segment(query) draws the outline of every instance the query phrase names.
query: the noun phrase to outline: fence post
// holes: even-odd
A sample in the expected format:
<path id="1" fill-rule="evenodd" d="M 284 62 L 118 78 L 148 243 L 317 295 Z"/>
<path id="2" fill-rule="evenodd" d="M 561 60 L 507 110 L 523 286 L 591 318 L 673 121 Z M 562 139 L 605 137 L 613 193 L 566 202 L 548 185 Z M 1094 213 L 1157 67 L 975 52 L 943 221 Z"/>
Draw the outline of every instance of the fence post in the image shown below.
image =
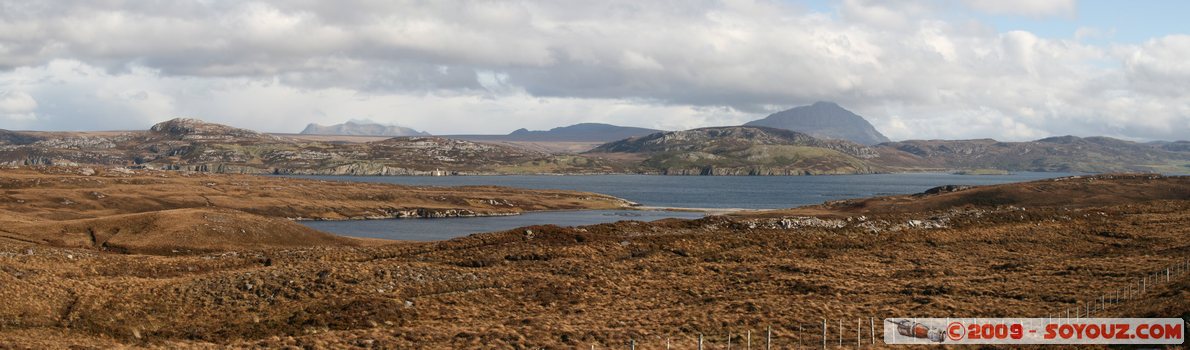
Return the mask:
<path id="1" fill-rule="evenodd" d="M 796 338 L 796 342 L 799 347 L 806 344 L 805 339 L 806 341 L 806 334 L 804 330 L 804 325 L 799 323 L 798 328 L 798 332 L 795 338 Z"/>
<path id="2" fill-rule="evenodd" d="M 838 343 L 839 347 L 843 347 L 843 334 L 844 330 L 843 325 L 843 321 L 840 319 L 838 322 L 839 326 L 838 333 Z"/>
<path id="3" fill-rule="evenodd" d="M 1169 268 L 1166 268 L 1166 282 L 1170 282 L 1170 272 Z"/>
<path id="4" fill-rule="evenodd" d="M 766 347 L 765 345 L 766 350 L 771 350 L 771 340 L 772 328 L 770 324 L 768 327 L 767 325 L 766 336 Z"/>
<path id="5" fill-rule="evenodd" d="M 872 337 L 870 344 L 875 345 L 876 343 L 876 337 L 874 331 L 874 319 L 873 317 L 869 317 L 870 325 L 870 333 Z"/>
<path id="6" fill-rule="evenodd" d="M 635 350 L 635 348 L 636 344 L 634 339 L 630 339 L 630 350 Z"/>
<path id="7" fill-rule="evenodd" d="M 731 345 L 732 335 L 729 331 L 728 337 L 727 335 L 727 340 L 726 344 L 727 350 L 731 350 Z"/>
<path id="8" fill-rule="evenodd" d="M 698 337 L 698 344 L 697 349 L 699 350 L 703 350 L 703 334 L 700 333 Z"/>
<path id="9" fill-rule="evenodd" d="M 822 348 L 825 349 L 827 348 L 827 328 L 826 319 L 822 319 Z"/>
<path id="10" fill-rule="evenodd" d="M 857 330 L 856 328 L 857 334 L 857 349 L 861 348 L 862 340 L 862 319 L 857 319 Z"/>
<path id="11" fill-rule="evenodd" d="M 751 350 L 751 341 L 750 330 L 751 329 L 747 330 L 746 341 L 746 348 L 747 350 Z"/>

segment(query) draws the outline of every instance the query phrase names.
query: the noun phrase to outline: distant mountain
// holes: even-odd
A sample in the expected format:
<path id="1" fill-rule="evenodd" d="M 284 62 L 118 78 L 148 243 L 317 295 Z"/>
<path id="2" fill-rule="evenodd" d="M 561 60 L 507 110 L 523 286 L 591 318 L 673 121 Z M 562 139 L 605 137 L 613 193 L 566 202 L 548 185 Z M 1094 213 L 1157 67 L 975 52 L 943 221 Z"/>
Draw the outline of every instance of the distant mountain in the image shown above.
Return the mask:
<path id="1" fill-rule="evenodd" d="M 745 126 L 763 126 L 795 131 L 805 133 L 818 138 L 845 140 L 867 145 L 873 145 L 890 141 L 862 117 L 831 102 L 817 102 L 811 105 L 798 107 L 769 115 L 765 118 L 746 123 Z"/>
<path id="2" fill-rule="evenodd" d="M 609 142 L 627 138 L 642 136 L 660 132 L 659 130 L 645 128 L 620 126 L 600 123 L 581 123 L 568 126 L 553 128 L 547 131 L 536 130 L 532 131 L 523 128 L 506 135 L 455 135 L 447 136 L 452 138 L 472 140 L 505 141 L 550 142 Z"/>
<path id="3" fill-rule="evenodd" d="M 607 143 L 592 150 L 587 155 L 640 161 L 641 172 L 682 175 L 785 175 L 870 173 L 876 171 L 865 159 L 877 156 L 877 152 L 869 147 L 848 141 L 819 139 L 803 133 L 780 129 L 763 127 L 736 126 L 732 127 L 717 127 L 658 133 Z"/>
<path id="4" fill-rule="evenodd" d="M 1190 143 L 1183 141 L 1139 143 L 1105 137 L 1059 136 L 1024 142 L 1002 142 L 990 139 L 964 140 L 911 140 L 868 146 L 844 140 L 822 139 L 803 133 L 776 128 L 743 126 L 706 128 L 648 134 L 605 143 L 586 153 L 552 154 L 511 142 L 483 142 L 424 136 L 397 137 L 371 142 L 324 142 L 292 137 L 281 137 L 194 119 L 179 118 L 159 123 L 146 130 L 123 132 L 53 132 L 0 130 L 0 166 L 21 165 L 70 165 L 93 164 L 226 173 L 351 175 L 514 174 L 633 173 L 699 175 L 771 175 L 850 174 L 895 171 L 994 170 L 1017 171 L 1082 172 L 1142 171 L 1175 174 L 1190 174 Z"/>
<path id="5" fill-rule="evenodd" d="M 1013 171 L 1084 172 L 1112 172 L 1135 171 L 1173 173 L 1190 173 L 1190 152 L 1183 148 L 1184 142 L 1145 144 L 1105 137 L 1091 137 L 1059 136 L 1024 142 L 1002 142 L 991 139 L 961 140 L 910 140 L 880 144 L 876 148 L 882 155 L 874 160 L 878 163 L 894 168 L 913 169 L 932 168 L 953 169 L 999 169 Z"/>
<path id="6" fill-rule="evenodd" d="M 547 131 L 519 129 L 509 134 L 508 138 L 526 141 L 564 141 L 587 142 L 606 142 L 628 138 L 647 135 L 659 132 L 659 130 L 645 128 L 620 126 L 600 123 L 580 123 L 568 126 L 553 128 Z"/>
<path id="7" fill-rule="evenodd" d="M 391 136 L 395 137 L 404 136 L 428 136 L 431 134 L 405 127 L 393 125 L 385 125 L 374 123 L 365 123 L 349 121 L 345 123 L 327 126 L 311 123 L 299 134 L 326 135 L 342 135 L 365 136 Z"/>
<path id="8" fill-rule="evenodd" d="M 21 132 L 0 131 L 0 165 L 69 165 L 90 164 L 124 166 L 139 166 L 156 169 L 228 173 L 346 175 L 416 175 L 597 172 L 602 173 L 619 171 L 614 166 L 577 156 L 558 157 L 518 147 L 428 136 L 395 137 L 373 142 L 322 142 L 275 136 L 194 119 L 178 118 L 153 125 L 149 130 L 99 135 L 82 132 L 60 133 L 47 133 L 37 136 Z"/>

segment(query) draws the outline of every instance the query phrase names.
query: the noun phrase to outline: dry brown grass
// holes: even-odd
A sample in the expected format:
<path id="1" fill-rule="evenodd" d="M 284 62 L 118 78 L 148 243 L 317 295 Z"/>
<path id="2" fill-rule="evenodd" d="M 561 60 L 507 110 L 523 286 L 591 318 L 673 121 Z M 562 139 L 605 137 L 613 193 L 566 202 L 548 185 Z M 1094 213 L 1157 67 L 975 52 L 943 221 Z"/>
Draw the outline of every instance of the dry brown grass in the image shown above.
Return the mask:
<path id="1" fill-rule="evenodd" d="M 352 246 L 381 242 L 342 238 L 313 230 L 286 219 L 296 218 L 325 220 L 431 216 L 516 214 L 524 211 L 622 208 L 628 203 L 612 196 L 572 191 L 530 190 L 494 187 L 421 187 L 239 175 L 226 175 L 149 171 L 126 172 L 100 168 L 92 175 L 80 168 L 17 169 L 0 169 L 0 240 L 139 253 L 190 253 L 233 249 L 272 248 L 321 245 Z"/>
<path id="2" fill-rule="evenodd" d="M 780 210 L 744 212 L 738 215 L 752 217 L 775 217 L 797 215 L 846 217 L 860 215 L 900 213 L 915 213 L 965 208 L 1014 206 L 1019 207 L 1042 207 L 1081 208 L 1158 200 L 1190 200 L 1190 176 L 1175 176 L 1169 177 L 1153 174 L 1105 174 L 1041 180 L 1031 182 L 958 188 L 954 190 L 919 194 L 886 196 L 829 202 L 823 204 Z"/>
<path id="3" fill-rule="evenodd" d="M 693 221 L 624 222 L 575 228 L 539 226 L 437 242 L 368 247 L 237 250 L 212 254 L 168 257 L 103 253 L 86 250 L 0 243 L 0 315 L 0 346 L 63 347 L 73 343 L 90 346 L 219 347 L 539 348 L 604 348 L 638 338 L 640 349 L 664 349 L 662 339 L 672 338 L 678 348 L 691 348 L 698 332 L 708 334 L 718 347 L 724 334 L 773 325 L 780 349 L 790 345 L 795 326 L 830 319 L 867 317 L 1044 316 L 1128 283 L 1141 274 L 1190 257 L 1190 198 L 1149 200 L 1120 195 L 1115 203 L 1075 208 L 1056 206 L 1017 207 L 973 205 L 957 210 L 870 214 L 866 221 L 884 229 L 877 231 L 852 223 L 842 228 L 769 228 L 774 219 L 714 217 Z M 1108 315 L 1190 317 L 1190 298 L 1186 276 L 1138 300 L 1108 311 Z M 946 216 L 944 229 L 905 228 L 903 222 Z M 1149 182 L 1151 188 L 1170 188 L 1176 179 Z"/>

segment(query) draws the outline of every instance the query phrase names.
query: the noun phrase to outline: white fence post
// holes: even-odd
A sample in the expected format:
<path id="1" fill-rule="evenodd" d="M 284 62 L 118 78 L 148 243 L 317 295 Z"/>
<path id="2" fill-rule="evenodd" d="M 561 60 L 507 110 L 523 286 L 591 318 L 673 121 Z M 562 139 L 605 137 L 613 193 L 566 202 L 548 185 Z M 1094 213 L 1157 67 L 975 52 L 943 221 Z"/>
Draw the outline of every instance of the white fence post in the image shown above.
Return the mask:
<path id="1" fill-rule="evenodd" d="M 838 333 L 838 343 L 839 347 L 843 347 L 843 334 L 844 330 L 843 325 L 843 321 L 840 319 L 838 322 L 839 326 Z"/>
<path id="2" fill-rule="evenodd" d="M 861 347 L 862 341 L 862 319 L 857 319 L 857 330 L 856 328 L 857 334 L 857 349 Z"/>
<path id="3" fill-rule="evenodd" d="M 771 350 L 771 340 L 772 328 L 770 324 L 767 328 L 766 333 L 766 350 Z"/>
<path id="4" fill-rule="evenodd" d="M 876 338 L 874 324 L 874 319 L 873 317 L 869 317 L 870 325 L 870 333 L 872 337 L 870 344 L 875 345 L 876 343 Z"/>
<path id="5" fill-rule="evenodd" d="M 822 319 L 822 348 L 825 349 L 827 348 L 827 326 L 826 319 Z"/>

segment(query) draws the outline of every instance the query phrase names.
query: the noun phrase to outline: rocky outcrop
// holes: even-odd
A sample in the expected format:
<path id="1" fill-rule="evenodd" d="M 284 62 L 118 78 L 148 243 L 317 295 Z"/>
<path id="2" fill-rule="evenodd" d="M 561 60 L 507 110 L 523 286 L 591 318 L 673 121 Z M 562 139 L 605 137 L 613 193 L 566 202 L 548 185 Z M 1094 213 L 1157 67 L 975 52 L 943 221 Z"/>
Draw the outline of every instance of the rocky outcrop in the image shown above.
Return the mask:
<path id="1" fill-rule="evenodd" d="M 239 139 L 262 139 L 275 140 L 276 137 L 245 129 L 236 128 L 219 124 L 205 122 L 199 119 L 187 118 L 175 118 L 152 126 L 149 132 L 167 135 L 173 138 L 183 140 L 221 140 L 225 141 Z"/>

